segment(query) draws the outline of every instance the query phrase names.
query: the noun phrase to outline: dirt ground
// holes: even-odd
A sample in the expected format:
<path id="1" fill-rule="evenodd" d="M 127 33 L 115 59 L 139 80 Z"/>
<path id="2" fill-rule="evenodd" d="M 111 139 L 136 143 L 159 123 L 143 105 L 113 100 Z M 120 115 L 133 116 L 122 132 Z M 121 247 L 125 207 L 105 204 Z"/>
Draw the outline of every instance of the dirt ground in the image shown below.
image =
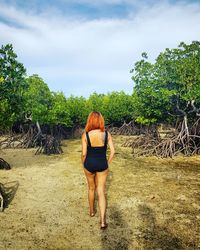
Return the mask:
<path id="1" fill-rule="evenodd" d="M 87 182 L 80 159 L 81 149 L 80 139 L 63 140 L 64 154 L 55 156 L 34 155 L 35 149 L 4 149 L 0 151 L 0 156 L 11 164 L 12 170 L 0 170 L 0 181 L 10 195 L 10 201 L 8 206 L 0 215 L 0 250 L 15 249 L 19 250 L 30 249 L 50 249 L 54 250 L 61 249 L 77 250 L 82 249 L 108 250 L 113 249 L 153 250 L 200 249 L 200 157 L 178 157 L 174 159 L 140 158 L 134 159 L 131 154 L 131 149 L 122 147 L 121 143 L 127 138 L 124 136 L 114 136 L 114 142 L 116 149 L 116 154 L 112 163 L 109 167 L 109 173 L 106 186 L 108 228 L 104 231 L 100 230 L 98 205 L 96 201 L 97 212 L 95 217 L 90 217 L 87 196 Z"/>

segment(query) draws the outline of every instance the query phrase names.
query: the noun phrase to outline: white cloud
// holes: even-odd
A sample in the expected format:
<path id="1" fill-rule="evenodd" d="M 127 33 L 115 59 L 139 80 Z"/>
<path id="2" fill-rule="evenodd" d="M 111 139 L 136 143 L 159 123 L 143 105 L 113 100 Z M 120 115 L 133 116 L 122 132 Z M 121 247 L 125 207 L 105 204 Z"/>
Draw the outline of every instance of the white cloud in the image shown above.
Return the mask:
<path id="1" fill-rule="evenodd" d="M 135 13 L 130 11 L 130 15 L 125 19 L 108 19 L 88 20 L 81 18 L 76 20 L 69 16 L 65 17 L 53 11 L 43 13 L 38 15 L 1 4 L 0 9 L 0 16 L 17 24 L 16 27 L 4 23 L 0 23 L 0 40 L 3 44 L 8 43 L 12 43 L 20 59 L 24 64 L 27 69 L 28 74 L 37 73 L 47 82 L 52 90 L 63 90 L 67 96 L 71 94 L 82 95 L 88 96 L 93 91 L 105 92 L 113 90 L 123 90 L 131 92 L 133 85 L 129 71 L 137 60 L 139 60 L 142 52 L 147 51 L 152 61 L 158 54 L 158 53 L 167 47 L 177 47 L 180 41 L 190 42 L 194 40 L 199 40 L 200 4 L 190 4 L 182 3 L 171 5 L 166 2 L 155 5 L 141 8 L 139 12 Z M 24 28 L 16 28 L 21 26 Z"/>
<path id="2" fill-rule="evenodd" d="M 100 0 L 102 1 L 96 0 L 76 0 L 72 2 L 71 0 L 61 0 L 62 2 L 67 3 L 75 3 L 86 4 L 95 6 L 110 5 L 127 4 L 134 5 L 132 4 L 137 4 L 137 5 L 141 3 L 139 2 L 144 2 L 144 0 L 139 0 L 141 1 L 135 0 Z"/>

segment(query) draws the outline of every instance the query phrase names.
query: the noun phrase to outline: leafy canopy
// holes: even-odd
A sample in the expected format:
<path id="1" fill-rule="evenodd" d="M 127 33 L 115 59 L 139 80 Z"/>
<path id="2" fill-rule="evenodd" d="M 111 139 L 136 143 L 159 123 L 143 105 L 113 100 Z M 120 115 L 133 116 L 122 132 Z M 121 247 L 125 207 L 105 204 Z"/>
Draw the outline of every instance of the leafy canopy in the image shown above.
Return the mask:
<path id="1" fill-rule="evenodd" d="M 18 120 L 22 119 L 24 101 L 23 94 L 27 87 L 25 79 L 26 75 L 26 70 L 22 63 L 18 62 L 17 56 L 13 50 L 13 46 L 10 44 L 2 45 L 0 51 L 0 123 L 2 128 L 8 127 Z"/>
<path id="2" fill-rule="evenodd" d="M 183 42 L 179 44 L 178 48 L 172 49 L 167 48 L 165 51 L 159 54 L 154 63 L 148 62 L 147 53 L 143 54 L 143 59 L 135 63 L 134 67 L 131 71 L 133 81 L 134 79 L 135 84 L 133 96 L 136 109 L 134 115 L 137 121 L 144 124 L 148 124 L 161 121 L 168 121 L 172 119 L 170 114 L 177 115 L 191 114 L 195 107 L 197 112 L 200 105 L 200 42 L 195 41 L 188 45 Z"/>

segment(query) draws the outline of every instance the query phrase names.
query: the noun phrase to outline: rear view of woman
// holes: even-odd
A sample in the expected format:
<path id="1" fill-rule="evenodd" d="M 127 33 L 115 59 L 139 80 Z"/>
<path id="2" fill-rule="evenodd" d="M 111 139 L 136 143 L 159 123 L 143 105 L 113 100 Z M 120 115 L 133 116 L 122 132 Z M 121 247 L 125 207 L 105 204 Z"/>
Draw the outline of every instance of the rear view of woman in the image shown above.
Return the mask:
<path id="1" fill-rule="evenodd" d="M 112 140 L 111 134 L 105 130 L 104 123 L 104 119 L 100 112 L 91 112 L 88 117 L 86 126 L 85 127 L 85 131 L 82 136 L 82 152 L 81 159 L 84 166 L 84 171 L 87 179 L 88 185 L 88 196 L 90 212 L 90 216 L 94 216 L 95 212 L 94 205 L 95 191 L 97 191 L 98 197 L 98 202 L 100 214 L 100 219 L 101 229 L 105 229 L 108 225 L 106 222 L 106 205 L 105 188 L 106 180 L 108 173 L 108 168 L 113 158 L 115 152 L 114 147 Z M 108 161 L 106 155 L 107 147 L 107 143 L 110 148 L 110 155 Z"/>

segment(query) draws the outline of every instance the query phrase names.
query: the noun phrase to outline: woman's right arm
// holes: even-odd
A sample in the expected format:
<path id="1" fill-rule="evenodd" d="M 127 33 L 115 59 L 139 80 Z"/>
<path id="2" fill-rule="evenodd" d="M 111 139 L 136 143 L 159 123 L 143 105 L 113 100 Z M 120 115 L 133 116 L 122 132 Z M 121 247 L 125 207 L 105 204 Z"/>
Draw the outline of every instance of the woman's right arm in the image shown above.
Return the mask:
<path id="1" fill-rule="evenodd" d="M 108 133 L 108 144 L 110 148 L 110 155 L 108 161 L 109 165 L 112 161 L 113 157 L 115 153 L 115 151 L 113 143 L 112 137 L 109 131 Z"/>
<path id="2" fill-rule="evenodd" d="M 84 163 L 86 157 L 87 151 L 87 147 L 86 138 L 85 140 L 86 136 L 85 131 L 82 136 L 82 141 L 81 139 L 82 143 L 82 147 L 81 160 L 83 165 Z"/>

